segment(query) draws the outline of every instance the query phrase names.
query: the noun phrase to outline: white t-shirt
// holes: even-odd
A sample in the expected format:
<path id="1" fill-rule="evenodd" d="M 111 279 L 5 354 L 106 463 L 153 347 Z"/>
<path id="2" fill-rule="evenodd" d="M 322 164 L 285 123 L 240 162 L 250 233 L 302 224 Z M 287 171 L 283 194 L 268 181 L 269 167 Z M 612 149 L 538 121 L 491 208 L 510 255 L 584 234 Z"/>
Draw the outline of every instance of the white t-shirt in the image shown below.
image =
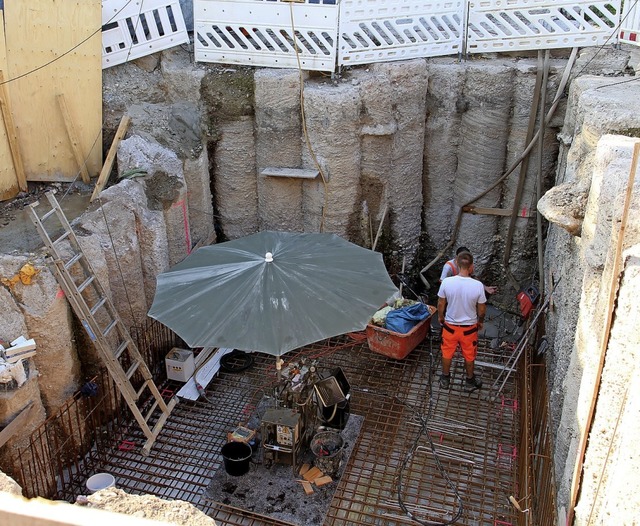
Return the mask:
<path id="1" fill-rule="evenodd" d="M 472 325 L 477 323 L 477 304 L 482 304 L 486 303 L 486 298 L 483 284 L 474 278 L 457 275 L 450 277 L 444 279 L 438 292 L 438 296 L 447 300 L 447 306 L 445 316 L 445 322 L 457 325 Z"/>

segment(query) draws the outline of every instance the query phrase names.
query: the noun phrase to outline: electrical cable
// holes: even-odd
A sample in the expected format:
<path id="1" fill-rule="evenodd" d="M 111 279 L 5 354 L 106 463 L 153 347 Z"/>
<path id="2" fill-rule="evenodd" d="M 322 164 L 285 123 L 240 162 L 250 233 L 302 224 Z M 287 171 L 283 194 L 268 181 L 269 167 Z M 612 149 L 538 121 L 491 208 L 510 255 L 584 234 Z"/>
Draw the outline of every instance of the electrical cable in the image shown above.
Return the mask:
<path id="1" fill-rule="evenodd" d="M 53 59 L 31 70 L 12 78 L 6 80 L 0 83 L 2 85 L 21 79 L 49 66 L 50 65 L 61 59 L 85 43 L 97 34 L 97 33 L 102 32 L 102 28 L 112 22 L 133 0 L 128 0 L 110 19 L 87 37 L 74 46 Z M 141 7 L 142 9 L 142 4 L 144 0 L 141 0 Z"/>
<path id="2" fill-rule="evenodd" d="M 238 373 L 246 370 L 254 364 L 254 358 L 252 354 L 234 349 L 234 350 L 221 357 L 220 361 L 220 365 L 223 370 L 230 373 Z M 233 361 L 237 359 L 242 359 L 241 365 L 233 365 Z"/>
<path id="3" fill-rule="evenodd" d="M 302 128 L 308 150 L 316 168 L 320 174 L 324 188 L 324 201 L 322 209 L 319 232 L 323 232 L 328 201 L 328 186 L 326 177 L 322 168 L 320 165 L 310 140 L 306 123 L 306 116 L 304 106 L 304 81 L 299 54 L 294 23 L 293 8 L 293 2 L 289 0 L 293 44 L 293 48 L 295 53 L 299 75 L 299 91 Z"/>
<path id="4" fill-rule="evenodd" d="M 397 498 L 399 506 L 410 519 L 424 526 L 446 526 L 454 524 L 461 518 L 464 511 L 463 503 L 457 487 L 451 480 L 446 470 L 443 466 L 438 455 L 430 433 L 427 426 L 432 414 L 433 406 L 432 380 L 433 372 L 433 356 L 432 339 L 429 338 L 430 345 L 428 366 L 429 370 L 428 394 L 429 398 L 428 410 L 426 416 L 417 412 L 416 408 L 394 396 L 395 399 L 416 413 L 420 420 L 420 428 L 411 448 L 405 457 L 404 461 L 398 475 L 397 490 Z M 435 462 L 441 475 L 453 492 L 457 503 L 457 510 L 452 519 L 443 522 L 431 521 L 425 521 L 417 518 L 413 514 L 407 507 L 402 498 L 403 474 L 407 468 L 418 446 L 419 440 L 424 435 L 427 439 Z"/>
<path id="5" fill-rule="evenodd" d="M 360 390 L 369 394 L 376 394 L 393 399 L 413 412 L 420 419 L 420 425 L 418 433 L 411 446 L 400 468 L 396 485 L 398 505 L 411 520 L 423 526 L 447 526 L 455 524 L 462 516 L 464 512 L 463 502 L 457 487 L 450 478 L 447 471 L 442 464 L 428 429 L 428 423 L 432 415 L 434 401 L 431 386 L 434 372 L 433 365 L 433 342 L 430 335 L 429 340 L 429 359 L 428 364 L 429 372 L 428 391 L 429 401 L 427 414 L 423 415 L 417 408 L 401 399 L 397 395 L 375 390 Z M 423 435 L 427 438 L 433 458 L 440 473 L 447 485 L 452 491 L 457 503 L 456 510 L 451 520 L 446 521 L 426 521 L 418 518 L 410 511 L 402 498 L 403 484 L 403 474 L 410 464 L 419 442 Z M 361 389 L 351 388 L 356 391 Z"/>

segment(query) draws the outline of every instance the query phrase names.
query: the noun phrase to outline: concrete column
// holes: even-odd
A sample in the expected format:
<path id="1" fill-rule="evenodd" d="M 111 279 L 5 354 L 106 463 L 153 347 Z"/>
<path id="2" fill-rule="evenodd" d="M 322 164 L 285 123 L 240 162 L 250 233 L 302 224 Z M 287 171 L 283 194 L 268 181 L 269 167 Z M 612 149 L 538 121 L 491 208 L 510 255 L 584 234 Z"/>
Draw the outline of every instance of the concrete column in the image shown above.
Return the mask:
<path id="1" fill-rule="evenodd" d="M 319 163 L 327 179 L 326 192 L 326 208 L 324 212 L 324 231 L 335 233 L 349 239 L 359 236 L 358 214 L 360 198 L 360 118 L 361 104 L 358 86 L 344 82 L 335 86 L 325 83 L 309 83 L 305 88 L 305 107 L 309 137 Z M 313 231 L 319 231 L 322 211 L 325 201 L 325 188 L 320 180 L 305 186 L 305 227 Z M 313 167 L 307 150 L 304 154 L 306 167 Z"/>
<path id="2" fill-rule="evenodd" d="M 444 59 L 432 59 L 427 63 L 428 73 L 428 90 L 426 102 L 426 113 L 427 117 L 425 131 L 423 192 L 424 206 L 424 229 L 426 236 L 427 253 L 425 259 L 428 263 L 449 241 L 454 218 L 454 192 L 456 171 L 458 162 L 458 147 L 460 139 L 460 122 L 467 105 L 463 91 L 466 65 L 461 64 L 451 57 Z M 433 274 L 436 281 L 440 274 L 441 265 L 437 264 L 433 268 Z"/>
<path id="3" fill-rule="evenodd" d="M 502 174 L 505 167 L 507 137 L 509 129 L 509 116 L 512 103 L 514 71 L 510 63 L 495 60 L 488 64 L 468 64 L 464 90 L 465 108 L 460 124 L 460 141 L 458 147 L 458 164 L 454 189 L 454 215 L 461 206 L 491 186 Z M 497 232 L 498 219 L 494 216 L 464 214 L 457 238 L 456 246 L 463 245 L 469 247 L 474 255 L 476 273 L 481 274 L 485 266 L 492 258 L 494 251 L 493 235 Z M 474 202 L 475 207 L 498 207 L 500 203 L 500 190 L 499 186 L 480 199 Z"/>
<path id="4" fill-rule="evenodd" d="M 144 276 L 142 270 L 142 259 L 136 225 L 136 219 L 134 213 L 120 202 L 116 201 L 103 203 L 103 211 L 98 211 L 86 214 L 82 217 L 81 227 L 99 236 L 108 270 L 108 278 L 112 295 L 112 300 L 117 309 L 122 320 L 126 327 L 137 326 L 141 325 L 146 318 L 147 302 L 144 287 Z M 105 215 L 108 222 L 108 229 L 105 223 Z"/>
<path id="5" fill-rule="evenodd" d="M 264 176 L 259 173 L 266 167 L 289 168 L 301 168 L 301 136 L 299 74 L 297 70 L 271 70 L 265 69 L 256 71 L 255 77 L 256 129 L 255 155 L 257 171 L 257 182 L 260 230 L 270 230 L 301 231 L 303 227 L 303 187 L 305 181 L 295 178 Z"/>
<path id="6" fill-rule="evenodd" d="M 216 207 L 220 217 L 216 219 L 219 223 L 227 239 L 234 239 L 257 232 L 259 223 L 257 182 L 256 171 L 256 146 L 254 136 L 254 120 L 250 117 L 242 117 L 238 120 L 222 124 L 220 138 L 216 147 L 215 160 L 216 172 L 214 184 L 215 188 Z"/>
<path id="7" fill-rule="evenodd" d="M 193 243 L 191 237 L 189 214 L 188 194 L 183 172 L 183 165 L 174 152 L 151 140 L 135 135 L 122 141 L 118 150 L 118 167 L 119 173 L 123 173 L 130 169 L 139 168 L 147 171 L 147 175 L 138 179 L 145 187 L 148 209 L 163 211 L 167 231 L 169 262 L 171 266 L 179 262 L 190 253 Z"/>
<path id="8" fill-rule="evenodd" d="M 186 158 L 183 164 L 184 176 L 187 188 L 189 217 L 189 221 L 192 245 L 202 242 L 211 238 L 215 241 L 215 234 L 214 227 L 215 219 L 213 215 L 212 199 L 209 172 L 209 160 L 207 150 L 203 149 L 197 158 Z"/>

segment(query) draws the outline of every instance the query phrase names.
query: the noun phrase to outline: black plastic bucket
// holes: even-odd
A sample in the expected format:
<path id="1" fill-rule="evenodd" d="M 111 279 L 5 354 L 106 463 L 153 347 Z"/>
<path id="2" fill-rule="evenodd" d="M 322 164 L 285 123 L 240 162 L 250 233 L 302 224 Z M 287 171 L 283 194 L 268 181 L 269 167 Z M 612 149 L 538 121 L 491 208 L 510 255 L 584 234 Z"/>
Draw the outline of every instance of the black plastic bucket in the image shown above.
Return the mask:
<path id="1" fill-rule="evenodd" d="M 224 445 L 221 449 L 221 453 L 223 457 L 224 465 L 226 473 L 233 476 L 240 476 L 245 474 L 249 471 L 250 461 L 252 454 L 252 447 L 246 443 L 232 441 Z"/>

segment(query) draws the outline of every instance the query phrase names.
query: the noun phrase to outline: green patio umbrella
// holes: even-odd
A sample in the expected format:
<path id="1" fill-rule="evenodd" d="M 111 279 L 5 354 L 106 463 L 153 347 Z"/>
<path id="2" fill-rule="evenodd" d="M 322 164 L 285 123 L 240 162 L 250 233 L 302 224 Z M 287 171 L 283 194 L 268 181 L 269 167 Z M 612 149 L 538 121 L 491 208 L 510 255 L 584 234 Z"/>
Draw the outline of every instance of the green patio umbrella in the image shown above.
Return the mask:
<path id="1" fill-rule="evenodd" d="M 381 254 L 355 245 L 334 234 L 263 231 L 246 237 L 198 249 L 168 271 L 158 275 L 156 295 L 148 314 L 170 328 L 192 347 L 224 347 L 247 351 L 260 351 L 278 357 L 293 349 L 334 336 L 364 329 L 374 312 L 398 291 L 385 269 Z"/>

